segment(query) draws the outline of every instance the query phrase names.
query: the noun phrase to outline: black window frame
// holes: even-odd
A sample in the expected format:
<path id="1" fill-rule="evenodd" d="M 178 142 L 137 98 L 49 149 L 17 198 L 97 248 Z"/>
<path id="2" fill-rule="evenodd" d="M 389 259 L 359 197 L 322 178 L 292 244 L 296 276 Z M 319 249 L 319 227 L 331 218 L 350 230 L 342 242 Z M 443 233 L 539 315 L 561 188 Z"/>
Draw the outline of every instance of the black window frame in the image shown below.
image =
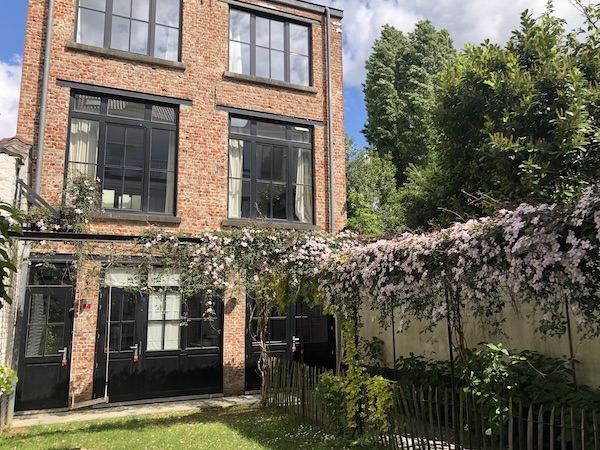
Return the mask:
<path id="1" fill-rule="evenodd" d="M 100 179 L 100 193 L 104 188 L 104 177 L 106 146 L 106 130 L 107 124 L 133 128 L 138 127 L 144 129 L 144 160 L 141 202 L 141 209 L 111 208 L 102 206 L 105 210 L 127 214 L 148 214 L 171 217 L 176 215 L 177 209 L 178 150 L 179 105 L 171 103 L 162 103 L 129 97 L 72 89 L 70 97 L 70 102 L 67 145 L 64 176 L 65 180 L 69 180 L 69 171 L 71 140 L 71 124 L 74 119 L 96 121 L 99 125 L 98 149 L 96 167 L 96 179 Z M 153 171 L 150 159 L 150 150 L 152 146 L 152 130 L 162 130 L 174 133 L 174 156 L 172 212 L 149 211 L 149 205 L 150 175 Z M 108 114 L 108 100 L 113 100 L 139 103 L 144 105 L 144 119 L 128 118 Z M 78 95 L 100 97 L 100 108 L 99 113 L 76 111 L 76 99 Z M 174 108 L 174 123 L 152 121 L 152 106 Z"/>
<path id="2" fill-rule="evenodd" d="M 234 114 L 230 114 L 228 124 L 228 161 L 230 157 L 230 140 L 241 140 L 250 144 L 251 159 L 250 164 L 250 177 L 244 177 L 242 172 L 242 184 L 246 181 L 250 181 L 250 208 L 249 217 L 243 217 L 243 206 L 240 217 L 227 217 L 231 220 L 249 220 L 259 222 L 264 222 L 315 225 L 315 183 L 314 150 L 314 127 L 304 124 L 297 124 L 276 120 L 270 120 L 249 116 Z M 258 173 L 258 147 L 262 144 L 287 147 L 286 196 L 286 219 L 270 217 L 259 217 L 255 205 L 257 201 L 259 180 Z M 312 222 L 304 222 L 300 220 L 295 220 L 295 185 L 292 174 L 294 166 L 291 150 L 297 148 L 310 150 L 310 155 L 312 202 Z M 258 122 L 285 126 L 286 140 L 256 135 Z M 251 129 L 251 134 L 236 133 L 232 131 L 232 119 L 249 120 Z M 291 136 L 293 127 L 300 127 L 309 131 L 309 142 L 294 141 Z M 229 212 L 230 191 L 228 182 L 228 216 Z M 228 181 L 232 178 L 228 163 Z"/>
<path id="3" fill-rule="evenodd" d="M 182 45 L 183 1 L 178 0 L 179 8 L 179 21 L 176 29 L 178 30 L 177 47 L 177 58 L 172 60 L 164 58 L 160 56 L 155 56 L 154 51 L 156 40 L 156 29 L 157 25 L 175 29 L 175 27 L 165 25 L 156 22 L 156 0 L 149 0 L 148 34 L 147 43 L 147 53 L 139 53 L 115 48 L 111 46 L 111 35 L 113 16 L 124 17 L 114 13 L 113 5 L 116 0 L 105 0 L 104 21 L 104 35 L 102 48 L 119 51 L 123 51 L 137 55 L 142 55 L 162 59 L 166 61 L 181 61 Z M 75 34 L 74 40 L 79 43 L 78 36 L 81 10 L 95 11 L 100 13 L 100 11 L 90 7 L 80 5 L 82 0 L 77 0 L 77 4 Z M 130 20 L 134 20 L 130 15 Z M 82 43 L 86 45 L 91 45 L 89 44 Z"/>
<path id="4" fill-rule="evenodd" d="M 236 6 L 229 9 L 228 25 L 228 68 L 230 72 L 259 77 L 284 83 L 297 84 L 291 81 L 291 57 L 292 53 L 290 47 L 290 24 L 306 27 L 308 32 L 307 34 L 308 56 L 308 74 L 308 81 L 306 85 L 300 84 L 298 85 L 307 86 L 313 86 L 313 56 L 312 25 L 300 20 L 296 21 L 287 17 L 277 16 L 279 15 L 258 12 L 252 9 L 245 9 Z M 257 47 L 256 38 L 256 18 L 265 19 L 283 23 L 284 27 L 284 80 L 280 80 L 276 78 L 268 77 L 257 75 L 256 64 L 256 51 Z M 229 37 L 231 34 L 231 13 L 234 11 L 250 14 L 250 74 L 245 74 L 242 72 L 234 72 L 231 67 L 230 63 L 231 41 L 235 41 Z"/>

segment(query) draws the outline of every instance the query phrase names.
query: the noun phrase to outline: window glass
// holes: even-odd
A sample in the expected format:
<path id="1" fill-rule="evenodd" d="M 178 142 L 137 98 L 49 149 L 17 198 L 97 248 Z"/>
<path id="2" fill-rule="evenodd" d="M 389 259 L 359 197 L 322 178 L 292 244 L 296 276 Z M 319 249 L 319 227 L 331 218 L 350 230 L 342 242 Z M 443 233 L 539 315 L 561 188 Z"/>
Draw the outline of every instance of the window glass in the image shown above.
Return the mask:
<path id="1" fill-rule="evenodd" d="M 284 125 L 266 122 L 257 122 L 256 127 L 256 132 L 257 136 L 281 139 L 286 139 L 286 126 Z"/>
<path id="2" fill-rule="evenodd" d="M 67 176 L 72 177 L 81 172 L 93 178 L 99 178 L 102 189 L 102 207 L 108 209 L 121 209 L 168 214 L 173 214 L 175 210 L 176 130 L 177 109 L 173 107 L 146 104 L 134 101 L 80 94 L 75 94 L 71 119 Z M 88 120 L 90 110 L 97 115 L 98 120 Z M 98 167 L 102 164 L 105 170 L 98 172 Z M 102 104 L 107 109 L 103 113 Z"/>
<path id="3" fill-rule="evenodd" d="M 100 47 L 104 47 L 104 38 L 105 30 L 104 26 L 105 18 L 105 13 L 86 9 L 80 8 L 78 16 L 77 37 L 77 42 L 84 44 Z"/>
<path id="4" fill-rule="evenodd" d="M 231 138 L 229 156 L 229 218 L 248 218 L 258 220 L 276 219 L 294 222 L 313 223 L 313 192 L 311 131 L 307 128 L 262 121 L 255 121 L 243 118 L 232 117 L 230 123 L 230 133 L 239 133 L 242 128 L 246 134 L 243 141 Z"/>
<path id="5" fill-rule="evenodd" d="M 108 114 L 115 116 L 139 119 L 144 119 L 145 115 L 145 105 L 141 103 L 138 103 L 130 101 L 113 99 L 108 99 Z"/>
<path id="6" fill-rule="evenodd" d="M 309 27 L 293 23 L 287 23 L 247 12 L 230 9 L 229 48 L 229 70 L 236 73 L 251 75 L 305 85 L 310 84 L 310 54 Z"/>
<path id="7" fill-rule="evenodd" d="M 80 0 L 78 9 L 77 42 L 85 44 L 131 52 L 174 61 L 179 60 L 179 41 L 181 0 L 114 0 L 107 2 L 103 0 Z"/>
<path id="8" fill-rule="evenodd" d="M 158 24 L 165 25 L 172 27 L 178 27 L 180 22 L 179 13 L 180 4 L 180 0 L 156 0 L 156 21 Z"/>

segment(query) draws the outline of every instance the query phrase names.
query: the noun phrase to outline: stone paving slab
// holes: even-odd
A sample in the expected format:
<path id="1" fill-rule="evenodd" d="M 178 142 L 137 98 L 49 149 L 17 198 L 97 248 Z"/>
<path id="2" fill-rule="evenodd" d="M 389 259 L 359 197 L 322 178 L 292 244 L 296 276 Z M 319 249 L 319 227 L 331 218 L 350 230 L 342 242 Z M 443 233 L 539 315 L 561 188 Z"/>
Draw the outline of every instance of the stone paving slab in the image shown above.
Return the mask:
<path id="1" fill-rule="evenodd" d="M 12 428 L 21 428 L 36 425 L 49 425 L 83 421 L 101 420 L 105 419 L 150 414 L 175 412 L 206 408 L 226 407 L 255 404 L 260 401 L 260 395 L 245 395 L 239 396 L 208 398 L 189 400 L 178 400 L 139 404 L 104 405 L 81 409 L 65 411 L 59 411 L 27 412 L 14 416 L 12 423 Z"/>

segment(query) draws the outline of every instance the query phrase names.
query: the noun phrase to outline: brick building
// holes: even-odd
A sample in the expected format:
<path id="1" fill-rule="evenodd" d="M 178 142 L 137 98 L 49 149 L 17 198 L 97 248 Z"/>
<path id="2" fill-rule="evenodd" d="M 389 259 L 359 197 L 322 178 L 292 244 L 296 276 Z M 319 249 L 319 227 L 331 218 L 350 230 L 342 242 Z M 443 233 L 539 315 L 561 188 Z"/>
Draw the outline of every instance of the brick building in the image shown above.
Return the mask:
<path id="1" fill-rule="evenodd" d="M 345 188 L 341 11 L 301 0 L 29 0 L 17 135 L 33 144 L 30 184 L 50 206 L 62 202 L 66 181 L 80 173 L 99 180 L 103 211 L 94 216 L 87 235 L 79 237 L 90 245 L 142 235 L 149 225 L 182 235 L 248 225 L 296 229 L 340 230 L 344 224 Z M 18 298 L 15 361 L 20 378 L 15 401 L 18 410 L 74 406 L 107 399 L 113 401 L 200 394 L 234 394 L 253 389 L 248 373 L 248 345 L 245 294 L 234 289 L 217 302 L 218 324 L 210 330 L 189 310 L 190 326 L 180 327 L 181 295 L 135 298 L 125 289 L 133 276 L 124 269 L 100 271 L 106 264 L 106 255 L 100 253 L 80 267 L 74 280 L 64 269 L 73 260 L 73 245 L 66 235 L 39 230 L 27 232 L 29 270 Z M 152 313 L 152 302 L 161 302 L 161 315 Z M 51 242 L 52 251 L 36 243 L 42 239 Z M 176 293 L 177 278 L 166 280 Z M 288 345 L 289 332 L 281 341 Z"/>

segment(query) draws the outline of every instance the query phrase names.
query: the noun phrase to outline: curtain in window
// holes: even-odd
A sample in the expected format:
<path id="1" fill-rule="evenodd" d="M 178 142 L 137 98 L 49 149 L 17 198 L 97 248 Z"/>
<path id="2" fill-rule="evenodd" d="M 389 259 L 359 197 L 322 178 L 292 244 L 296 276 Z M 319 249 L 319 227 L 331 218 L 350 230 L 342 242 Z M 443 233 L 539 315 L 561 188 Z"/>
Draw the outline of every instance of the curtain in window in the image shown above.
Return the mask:
<path id="1" fill-rule="evenodd" d="M 296 193 L 295 194 L 295 214 L 300 222 L 313 223 L 313 217 L 312 180 L 312 172 L 310 152 L 302 149 L 295 149 L 297 153 Z"/>
<path id="2" fill-rule="evenodd" d="M 106 271 L 105 280 L 107 286 L 115 287 L 119 287 L 138 286 L 140 273 L 138 269 L 133 268 L 119 267 L 115 267 Z"/>
<path id="3" fill-rule="evenodd" d="M 96 178 L 96 168 L 98 152 L 99 126 L 99 122 L 81 119 L 72 119 L 71 123 L 70 138 L 68 176 L 73 177 L 80 174 L 83 174 L 91 178 Z"/>
<path id="4" fill-rule="evenodd" d="M 231 218 L 241 218 L 242 193 L 242 177 L 244 141 L 230 138 L 229 143 L 229 197 L 228 216 Z"/>

